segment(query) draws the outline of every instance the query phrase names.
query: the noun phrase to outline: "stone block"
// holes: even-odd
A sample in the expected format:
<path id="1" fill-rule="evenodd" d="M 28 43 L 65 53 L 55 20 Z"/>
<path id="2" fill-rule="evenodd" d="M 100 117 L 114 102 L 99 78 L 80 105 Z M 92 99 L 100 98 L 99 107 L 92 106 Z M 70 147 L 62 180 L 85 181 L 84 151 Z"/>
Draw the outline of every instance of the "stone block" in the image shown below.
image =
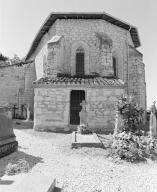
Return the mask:
<path id="1" fill-rule="evenodd" d="M 42 172 L 30 172 L 32 173 L 27 173 L 29 174 L 25 177 L 23 179 L 19 184 L 20 185 L 16 186 L 12 189 L 10 189 L 10 192 L 41 192 L 53 192 L 56 185 L 56 180 L 54 176 L 50 175 L 43 174 Z"/>

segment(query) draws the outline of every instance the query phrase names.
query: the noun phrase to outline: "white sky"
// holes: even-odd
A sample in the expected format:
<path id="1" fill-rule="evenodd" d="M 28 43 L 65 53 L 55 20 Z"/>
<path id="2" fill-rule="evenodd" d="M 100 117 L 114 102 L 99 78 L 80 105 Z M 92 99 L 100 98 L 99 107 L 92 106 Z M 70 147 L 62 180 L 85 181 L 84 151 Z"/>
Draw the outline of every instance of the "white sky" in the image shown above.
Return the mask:
<path id="1" fill-rule="evenodd" d="M 36 34 L 50 12 L 57 11 L 57 12 L 62 11 L 66 12 L 70 11 L 72 12 L 79 11 L 83 12 L 84 11 L 91 12 L 103 11 L 131 24 L 138 28 L 140 38 L 142 46 L 138 49 L 143 53 L 144 57 L 144 61 L 146 68 L 147 97 L 148 107 L 155 100 L 157 100 L 157 63 L 156 59 L 155 54 L 157 54 L 157 20 L 157 0 L 0 0 L 0 51 L 6 56 L 12 57 L 16 53 L 20 57 L 24 57 L 27 53 Z"/>

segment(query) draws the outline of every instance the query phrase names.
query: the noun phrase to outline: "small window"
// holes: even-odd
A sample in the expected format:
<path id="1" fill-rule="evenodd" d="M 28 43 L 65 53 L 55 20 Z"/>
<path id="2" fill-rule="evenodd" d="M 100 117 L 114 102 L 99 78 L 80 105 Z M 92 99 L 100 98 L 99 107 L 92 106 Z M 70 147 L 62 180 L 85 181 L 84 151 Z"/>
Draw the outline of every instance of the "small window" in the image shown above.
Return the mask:
<path id="1" fill-rule="evenodd" d="M 84 49 L 81 47 L 79 47 L 76 51 L 76 75 L 84 75 L 84 57 L 85 53 L 84 55 Z"/>
<path id="2" fill-rule="evenodd" d="M 116 57 L 112 57 L 113 63 L 113 74 L 116 78 L 117 74 L 117 61 Z"/>

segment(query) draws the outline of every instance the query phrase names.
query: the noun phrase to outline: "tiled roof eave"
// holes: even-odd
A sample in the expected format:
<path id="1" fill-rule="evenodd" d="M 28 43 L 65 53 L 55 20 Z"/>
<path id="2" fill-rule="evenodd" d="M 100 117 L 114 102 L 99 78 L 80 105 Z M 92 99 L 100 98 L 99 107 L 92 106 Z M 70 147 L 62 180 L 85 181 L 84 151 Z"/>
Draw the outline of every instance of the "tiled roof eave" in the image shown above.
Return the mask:
<path id="1" fill-rule="evenodd" d="M 70 84 L 57 84 L 59 85 L 55 84 L 34 84 L 34 88 L 96 88 L 100 89 L 98 88 L 102 89 L 100 88 L 111 89 L 115 88 L 119 89 L 123 89 L 127 86 L 125 85 L 115 85 L 111 86 L 103 85 L 95 85 L 81 84 L 83 85 L 79 84 L 81 85 L 77 84 L 79 85 L 73 84 L 68 85 Z"/>

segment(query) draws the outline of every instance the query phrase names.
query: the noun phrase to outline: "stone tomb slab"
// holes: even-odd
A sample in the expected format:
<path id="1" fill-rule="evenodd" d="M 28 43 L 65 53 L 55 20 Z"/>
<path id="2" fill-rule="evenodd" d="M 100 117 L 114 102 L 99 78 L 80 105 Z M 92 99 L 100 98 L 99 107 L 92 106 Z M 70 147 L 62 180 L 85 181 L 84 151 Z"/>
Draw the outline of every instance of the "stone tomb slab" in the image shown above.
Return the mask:
<path id="1" fill-rule="evenodd" d="M 71 146 L 72 148 L 85 147 L 93 147 L 100 148 L 104 148 L 104 145 L 103 144 L 98 137 L 96 133 L 88 134 L 81 134 L 75 131 L 72 134 L 72 142 Z"/>
<path id="2" fill-rule="evenodd" d="M 38 172 L 30 172 L 32 173 L 28 173 L 26 177 L 24 177 L 20 183 L 11 190 L 9 191 L 12 192 L 43 192 L 54 192 L 54 191 L 56 184 L 56 180 L 53 176 L 42 174 L 44 173 Z"/>

